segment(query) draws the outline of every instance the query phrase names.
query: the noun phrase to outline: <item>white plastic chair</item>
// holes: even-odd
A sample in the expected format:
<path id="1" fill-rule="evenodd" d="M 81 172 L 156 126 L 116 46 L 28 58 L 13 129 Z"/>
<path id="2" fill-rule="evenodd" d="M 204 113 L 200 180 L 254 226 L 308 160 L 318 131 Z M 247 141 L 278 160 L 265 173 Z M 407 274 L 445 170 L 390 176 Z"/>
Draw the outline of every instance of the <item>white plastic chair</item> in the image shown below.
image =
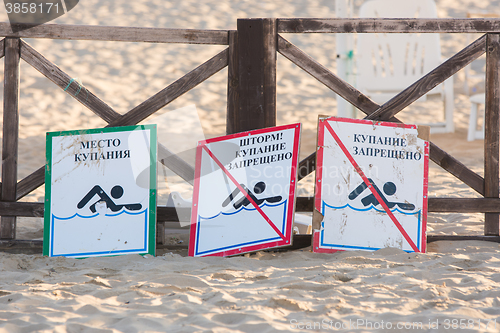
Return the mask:
<path id="1" fill-rule="evenodd" d="M 485 134 L 484 133 L 484 108 L 481 108 L 483 119 L 482 125 L 480 130 L 477 130 L 479 108 L 480 104 L 484 106 L 485 102 L 485 94 L 477 94 L 470 97 L 471 107 L 469 122 L 468 135 L 467 140 L 472 141 L 476 139 L 484 139 Z"/>
<path id="2" fill-rule="evenodd" d="M 357 88 L 377 103 L 384 103 L 435 68 L 442 62 L 439 34 L 408 34 L 390 33 L 364 34 L 360 33 L 357 39 Z M 364 3 L 360 8 L 360 17 L 383 18 L 437 18 L 437 9 L 433 0 L 372 0 Z M 439 94 L 444 103 L 444 122 L 430 123 L 432 133 L 454 132 L 453 113 L 454 108 L 453 85 L 453 77 L 448 79 L 427 94 Z M 420 101 L 425 100 L 427 96 L 423 96 Z"/>

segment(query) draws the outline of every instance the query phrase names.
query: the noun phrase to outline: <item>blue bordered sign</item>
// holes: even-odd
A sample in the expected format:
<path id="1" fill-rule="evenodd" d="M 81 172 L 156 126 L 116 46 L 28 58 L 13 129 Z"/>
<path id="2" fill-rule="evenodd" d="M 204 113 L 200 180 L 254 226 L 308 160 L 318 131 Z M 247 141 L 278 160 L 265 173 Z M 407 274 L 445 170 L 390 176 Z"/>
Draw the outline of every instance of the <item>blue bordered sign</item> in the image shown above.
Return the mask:
<path id="1" fill-rule="evenodd" d="M 191 221 L 189 251 L 189 256 L 226 256 L 282 246 L 291 245 L 295 202 L 295 192 L 297 177 L 298 152 L 300 140 L 300 123 L 228 135 L 199 142 L 197 149 L 193 201 Z"/>
<path id="2" fill-rule="evenodd" d="M 426 252 L 426 227 L 429 144 L 427 140 L 428 127 L 352 119 L 319 117 L 316 178 L 315 209 L 324 216 L 318 229 L 313 230 L 313 252 L 333 252 L 345 250 L 366 250 L 371 251 L 386 247 L 395 247 L 410 252 Z"/>
<path id="3" fill-rule="evenodd" d="M 56 132 L 47 133 L 46 152 L 47 152 L 44 233 L 44 242 L 43 253 L 48 256 L 85 257 L 128 254 L 155 254 L 156 214 L 156 176 L 157 146 L 156 125 L 142 125 L 136 126 Z"/>

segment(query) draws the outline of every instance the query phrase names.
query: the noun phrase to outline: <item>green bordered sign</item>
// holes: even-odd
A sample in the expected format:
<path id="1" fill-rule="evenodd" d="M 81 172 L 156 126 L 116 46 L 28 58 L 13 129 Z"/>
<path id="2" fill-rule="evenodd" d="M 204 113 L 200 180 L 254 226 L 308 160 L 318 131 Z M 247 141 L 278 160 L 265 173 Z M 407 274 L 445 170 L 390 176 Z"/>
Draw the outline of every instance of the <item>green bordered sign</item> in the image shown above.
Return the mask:
<path id="1" fill-rule="evenodd" d="M 155 254 L 156 212 L 156 179 L 157 145 L 156 125 L 137 126 L 56 132 L 47 133 L 46 152 L 47 156 L 46 175 L 44 238 L 43 254 L 48 256 L 85 257 L 130 254 Z"/>

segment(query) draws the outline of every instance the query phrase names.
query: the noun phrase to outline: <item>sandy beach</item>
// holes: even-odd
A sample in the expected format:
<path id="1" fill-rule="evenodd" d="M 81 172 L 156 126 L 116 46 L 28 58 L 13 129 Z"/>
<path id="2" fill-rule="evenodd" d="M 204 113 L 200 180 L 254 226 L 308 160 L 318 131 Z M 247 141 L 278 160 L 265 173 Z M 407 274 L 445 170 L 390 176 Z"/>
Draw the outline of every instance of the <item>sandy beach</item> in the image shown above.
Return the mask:
<path id="1" fill-rule="evenodd" d="M 373 252 L 356 251 L 331 254 L 313 254 L 307 249 L 288 252 L 260 252 L 232 258 L 188 258 L 185 251 L 161 250 L 156 257 L 136 255 L 85 259 L 51 258 L 35 255 L 0 253 L 0 332 L 321 332 L 338 331 L 361 332 L 449 332 L 498 332 L 500 328 L 500 247 L 498 243 L 475 241 L 429 242 L 427 253 L 408 253 L 391 247 Z M 224 46 L 25 39 L 25 41 L 117 111 L 123 114 L 222 50 Z M 80 2 L 72 11 L 50 23 L 113 26 L 158 27 L 192 29 L 236 29 L 237 18 L 260 17 L 335 17 L 335 0 L 289 1 L 226 1 L 204 0 L 166 1 L 162 0 L 110 1 L 85 0 Z M 18 176 L 22 179 L 45 164 L 45 132 L 103 127 L 107 124 L 23 61 L 21 62 L 20 125 Z M 167 144 L 170 137 L 180 144 L 195 135 L 208 138 L 225 135 L 227 73 L 225 69 L 168 105 L 145 122 L 160 124 L 160 142 Z M 278 56 L 278 125 L 302 122 L 301 158 L 315 151 L 318 114 L 336 115 L 336 95 L 282 56 Z M 464 93 L 465 74 L 461 71 L 454 78 L 455 104 L 455 133 L 433 134 L 431 140 L 478 173 L 483 174 L 483 140 L 467 141 L 470 107 L 469 96 Z M 434 235 L 483 235 L 484 214 L 443 214 L 429 213 L 427 233 Z M 287 38 L 329 69 L 336 70 L 335 36 L 326 34 L 291 35 Z M 429 173 L 429 196 L 471 198 L 480 195 L 431 162 Z M 468 12 L 499 12 L 500 0 L 436 0 L 440 18 L 465 18 Z M 158 175 L 159 205 L 166 204 L 169 191 L 176 190 L 188 199 L 193 189 L 162 167 Z M 408 123 L 432 120 L 440 106 L 439 101 L 430 100 L 411 107 L 397 116 Z M 43 239 L 43 220 L 36 218 L 18 218 L 17 239 Z M 448 58 L 466 46 L 474 36 L 441 34 L 443 57 Z M 314 178 L 311 174 L 299 184 L 298 196 L 308 196 L 314 193 Z M 187 122 L 177 110 L 192 105 L 196 107 L 198 118 Z M 44 186 L 22 199 L 31 202 L 44 202 Z M 469 81 L 470 93 L 484 91 L 484 82 L 479 79 Z M 363 0 L 355 0 L 353 9 L 356 17 Z M 480 59 L 472 68 L 481 71 L 484 60 Z M 2 9 L 0 19 L 7 23 L 7 14 Z"/>

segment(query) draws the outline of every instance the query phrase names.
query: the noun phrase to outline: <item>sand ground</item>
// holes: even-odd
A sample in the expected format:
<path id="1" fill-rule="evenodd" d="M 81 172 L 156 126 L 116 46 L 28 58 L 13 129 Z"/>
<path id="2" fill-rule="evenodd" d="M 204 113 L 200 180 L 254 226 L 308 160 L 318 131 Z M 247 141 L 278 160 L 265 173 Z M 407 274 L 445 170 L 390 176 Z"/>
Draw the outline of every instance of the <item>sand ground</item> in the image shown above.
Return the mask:
<path id="1" fill-rule="evenodd" d="M 0 254 L 0 332 L 228 332 L 335 331 L 342 323 L 348 332 L 387 332 L 389 322 L 395 331 L 430 331 L 497 332 L 500 327 L 500 246 L 493 242 L 431 242 L 427 254 L 410 254 L 394 249 L 384 249 L 371 253 L 355 251 L 328 255 L 311 254 L 307 250 L 285 253 L 261 253 L 232 258 L 186 258 L 183 252 L 164 251 L 157 257 L 131 256 L 77 260 L 61 258 L 53 259 L 35 255 Z M 124 113 L 220 51 L 222 46 L 104 42 L 25 39 L 28 43 L 120 113 Z M 334 0 L 288 1 L 225 1 L 203 0 L 167 1 L 161 0 L 109 1 L 86 0 L 52 23 L 71 24 L 209 29 L 235 29 L 238 17 L 336 17 Z M 21 63 L 19 178 L 25 177 L 45 163 L 45 132 L 50 131 L 102 127 L 105 123 L 25 63 Z M 280 55 L 278 61 L 278 124 L 302 122 L 301 157 L 315 150 L 317 114 L 336 114 L 336 95 Z M 161 110 L 150 122 L 165 124 L 168 113 L 195 104 L 201 125 L 194 120 L 186 127 L 164 128 L 164 132 L 181 136 L 196 130 L 207 138 L 224 135 L 225 124 L 227 70 L 223 70 Z M 456 132 L 432 135 L 432 141 L 449 152 L 479 174 L 483 174 L 483 140 L 466 141 L 470 102 L 463 90 L 465 75 L 462 70 L 454 78 Z M 483 214 L 429 214 L 428 234 L 481 235 L 484 219 Z M 335 70 L 335 36 L 323 34 L 297 35 L 287 34 L 287 38 L 327 67 Z M 476 193 L 458 180 L 430 163 L 429 197 L 479 197 Z M 463 18 L 467 12 L 499 12 L 499 0 L 437 0 L 439 16 Z M 410 122 L 433 120 L 441 102 L 432 100 L 401 112 L 401 119 Z M 41 239 L 43 232 L 42 219 L 24 218 L 18 222 L 18 239 Z M 444 58 L 449 57 L 466 46 L 473 36 L 449 34 L 441 37 Z M 173 177 L 166 180 L 159 172 L 160 204 L 165 204 L 169 190 L 176 189 L 189 197 L 191 188 Z M 299 187 L 299 195 L 312 195 L 314 182 L 311 175 Z M 43 186 L 22 200 L 43 202 Z M 484 82 L 471 79 L 469 93 L 482 92 Z M 478 60 L 472 68 L 481 72 L 485 60 Z M 353 8 L 356 15 L 362 1 L 356 0 Z M 0 20 L 8 21 L 2 10 Z"/>

